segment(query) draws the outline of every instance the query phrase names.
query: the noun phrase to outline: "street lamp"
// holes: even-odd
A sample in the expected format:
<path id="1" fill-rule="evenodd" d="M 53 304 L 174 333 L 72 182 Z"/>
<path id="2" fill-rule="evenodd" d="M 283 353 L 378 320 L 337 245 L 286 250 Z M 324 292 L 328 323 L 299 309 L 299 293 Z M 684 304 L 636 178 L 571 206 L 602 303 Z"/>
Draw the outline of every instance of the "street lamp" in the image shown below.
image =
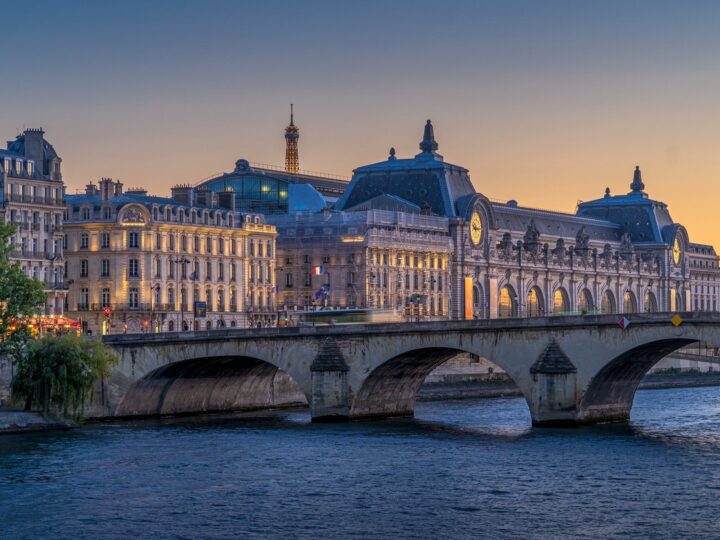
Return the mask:
<path id="1" fill-rule="evenodd" d="M 176 283 L 177 281 L 177 287 L 180 304 L 180 314 L 179 312 L 180 320 L 178 326 L 178 331 L 181 332 L 184 321 L 184 307 L 182 295 L 181 283 L 181 279 L 186 279 L 181 274 L 180 264 L 182 264 L 184 270 L 184 265 L 188 264 L 190 261 L 187 257 L 179 257 L 179 256 L 174 259 L 171 259 L 171 262 L 176 264 L 177 274 Z"/>

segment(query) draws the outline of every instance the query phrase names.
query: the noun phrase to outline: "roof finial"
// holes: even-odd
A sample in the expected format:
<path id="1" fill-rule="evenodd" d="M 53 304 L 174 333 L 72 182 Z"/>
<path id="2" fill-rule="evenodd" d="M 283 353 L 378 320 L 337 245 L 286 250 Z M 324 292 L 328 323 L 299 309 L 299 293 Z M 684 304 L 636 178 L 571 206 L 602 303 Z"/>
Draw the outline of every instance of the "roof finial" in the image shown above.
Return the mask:
<path id="1" fill-rule="evenodd" d="M 433 127 L 430 119 L 428 119 L 424 128 L 424 132 L 423 139 L 419 146 L 423 153 L 432 153 L 437 151 L 439 147 L 437 142 L 435 140 Z"/>
<path id="2" fill-rule="evenodd" d="M 609 197 L 611 196 L 611 192 L 609 187 L 606 187 L 605 190 L 605 197 Z"/>
<path id="3" fill-rule="evenodd" d="M 389 160 L 396 160 L 396 152 L 394 147 L 391 147 L 389 153 L 388 161 Z"/>
<path id="4" fill-rule="evenodd" d="M 639 166 L 636 166 L 634 173 L 633 180 L 630 187 L 633 192 L 638 192 L 643 193 L 645 186 L 642 180 L 641 176 L 641 172 Z"/>

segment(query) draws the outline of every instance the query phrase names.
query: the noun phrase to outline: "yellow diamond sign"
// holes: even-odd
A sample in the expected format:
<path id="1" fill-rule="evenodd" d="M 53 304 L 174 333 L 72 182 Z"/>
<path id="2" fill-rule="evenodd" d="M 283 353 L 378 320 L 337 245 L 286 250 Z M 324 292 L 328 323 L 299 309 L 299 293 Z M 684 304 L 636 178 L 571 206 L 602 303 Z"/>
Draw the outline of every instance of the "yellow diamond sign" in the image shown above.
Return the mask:
<path id="1" fill-rule="evenodd" d="M 678 314 L 675 314 L 671 319 L 671 323 L 676 327 L 682 324 L 683 320 Z"/>

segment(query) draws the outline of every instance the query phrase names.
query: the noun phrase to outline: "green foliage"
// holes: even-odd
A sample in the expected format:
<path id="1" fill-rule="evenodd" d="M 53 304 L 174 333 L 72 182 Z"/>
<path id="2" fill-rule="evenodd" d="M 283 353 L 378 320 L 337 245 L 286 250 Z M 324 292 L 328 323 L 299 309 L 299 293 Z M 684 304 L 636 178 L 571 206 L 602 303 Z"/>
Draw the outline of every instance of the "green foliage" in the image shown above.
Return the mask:
<path id="1" fill-rule="evenodd" d="M 10 240 L 16 229 L 16 225 L 0 223 L 0 336 L 7 336 L 13 327 L 18 328 L 22 326 L 22 320 L 36 313 L 39 306 L 43 306 L 46 300 L 43 283 L 24 274 L 18 264 L 10 260 L 12 252 L 12 246 Z"/>
<path id="2" fill-rule="evenodd" d="M 98 340 L 92 340 L 69 335 L 58 337 L 47 337 L 33 343 L 27 353 L 16 362 L 16 372 L 11 385 L 13 398 L 24 401 L 26 410 L 36 408 L 46 415 L 52 409 L 56 409 L 66 416 L 81 417 L 86 399 L 90 396 L 93 386 L 101 377 L 106 376 L 112 366 L 117 360 L 115 353 Z"/>

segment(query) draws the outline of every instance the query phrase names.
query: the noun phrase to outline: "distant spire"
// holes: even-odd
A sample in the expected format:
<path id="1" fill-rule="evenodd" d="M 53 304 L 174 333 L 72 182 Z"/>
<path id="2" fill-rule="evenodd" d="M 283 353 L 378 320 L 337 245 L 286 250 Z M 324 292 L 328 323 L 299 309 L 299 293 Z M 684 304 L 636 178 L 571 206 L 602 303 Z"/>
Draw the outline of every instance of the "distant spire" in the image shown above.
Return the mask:
<path id="1" fill-rule="evenodd" d="M 285 129 L 286 148 L 285 165 L 286 172 L 293 173 L 299 173 L 299 159 L 298 148 L 299 130 L 294 123 L 294 113 L 293 104 L 291 104 L 290 124 Z"/>
<path id="2" fill-rule="evenodd" d="M 641 177 L 641 172 L 639 166 L 636 166 L 633 177 L 633 180 L 630 186 L 632 191 L 641 193 L 644 191 L 645 187 Z"/>
<path id="3" fill-rule="evenodd" d="M 425 126 L 424 131 L 423 139 L 419 146 L 422 152 L 427 153 L 431 153 L 437 151 L 439 147 L 437 142 L 435 140 L 433 127 L 430 120 L 428 119 Z"/>

